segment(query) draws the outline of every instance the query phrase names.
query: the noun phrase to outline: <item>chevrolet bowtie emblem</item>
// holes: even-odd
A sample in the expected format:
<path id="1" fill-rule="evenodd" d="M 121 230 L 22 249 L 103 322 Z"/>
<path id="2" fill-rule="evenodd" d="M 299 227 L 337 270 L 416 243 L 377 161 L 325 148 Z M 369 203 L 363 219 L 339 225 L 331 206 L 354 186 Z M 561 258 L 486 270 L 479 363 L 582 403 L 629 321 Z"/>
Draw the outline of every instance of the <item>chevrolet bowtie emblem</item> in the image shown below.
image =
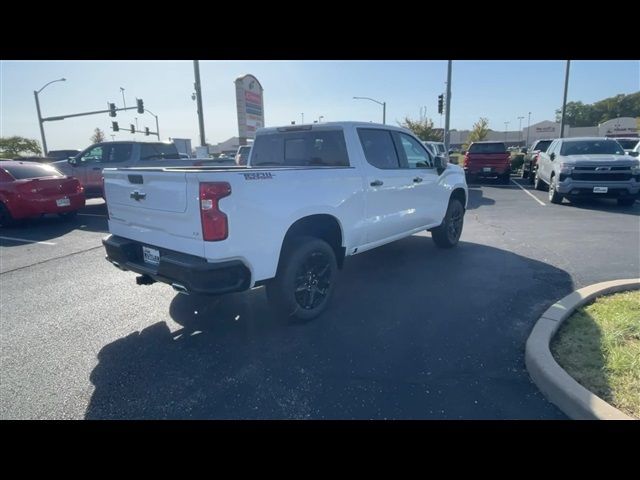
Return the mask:
<path id="1" fill-rule="evenodd" d="M 138 201 L 142 200 L 146 198 L 146 193 L 142 193 L 136 190 L 130 194 L 130 198 L 135 200 Z"/>

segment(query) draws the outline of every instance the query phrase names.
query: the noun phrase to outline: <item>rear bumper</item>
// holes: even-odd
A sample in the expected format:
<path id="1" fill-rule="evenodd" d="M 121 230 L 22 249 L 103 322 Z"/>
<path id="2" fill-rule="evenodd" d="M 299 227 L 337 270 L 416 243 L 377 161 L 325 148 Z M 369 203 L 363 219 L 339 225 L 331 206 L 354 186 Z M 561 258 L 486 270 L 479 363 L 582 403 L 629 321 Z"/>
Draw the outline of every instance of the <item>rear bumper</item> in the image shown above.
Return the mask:
<path id="1" fill-rule="evenodd" d="M 210 263 L 204 258 L 169 250 L 120 237 L 111 235 L 103 239 L 103 244 L 106 250 L 106 259 L 122 270 L 135 272 L 150 277 L 156 281 L 178 286 L 180 291 L 204 295 L 216 295 L 247 290 L 250 284 L 251 276 L 249 269 L 239 260 L 215 263 Z M 144 262 L 142 252 L 142 245 L 151 247 L 160 251 L 160 263 L 156 266 Z"/>
<path id="2" fill-rule="evenodd" d="M 465 174 L 480 177 L 493 177 L 506 175 L 511 173 L 510 165 L 502 166 L 494 166 L 496 165 L 485 166 L 479 165 L 481 166 L 472 166 L 464 167 Z M 486 172 L 485 169 L 490 169 Z"/>
<path id="3" fill-rule="evenodd" d="M 19 219 L 39 216 L 45 214 L 57 214 L 75 211 L 79 210 L 85 206 L 85 197 L 83 193 L 75 193 L 73 194 L 63 194 L 52 197 L 41 199 L 20 198 L 18 202 L 12 202 L 9 206 L 13 219 Z M 61 199 L 65 197 L 69 199 L 71 205 L 63 207 L 57 205 L 56 200 Z"/>

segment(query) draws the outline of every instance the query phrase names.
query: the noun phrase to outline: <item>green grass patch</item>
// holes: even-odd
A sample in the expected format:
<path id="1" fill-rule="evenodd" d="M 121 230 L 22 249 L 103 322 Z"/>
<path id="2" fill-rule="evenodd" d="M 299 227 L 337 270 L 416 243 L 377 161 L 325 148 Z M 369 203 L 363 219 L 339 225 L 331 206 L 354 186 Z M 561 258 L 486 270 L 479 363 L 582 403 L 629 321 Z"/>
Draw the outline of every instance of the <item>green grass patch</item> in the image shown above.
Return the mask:
<path id="1" fill-rule="evenodd" d="M 575 380 L 607 402 L 636 419 L 640 419 L 640 289 L 602 297 L 590 304 L 579 309 L 562 325 L 552 341 L 551 350 L 556 360 Z"/>

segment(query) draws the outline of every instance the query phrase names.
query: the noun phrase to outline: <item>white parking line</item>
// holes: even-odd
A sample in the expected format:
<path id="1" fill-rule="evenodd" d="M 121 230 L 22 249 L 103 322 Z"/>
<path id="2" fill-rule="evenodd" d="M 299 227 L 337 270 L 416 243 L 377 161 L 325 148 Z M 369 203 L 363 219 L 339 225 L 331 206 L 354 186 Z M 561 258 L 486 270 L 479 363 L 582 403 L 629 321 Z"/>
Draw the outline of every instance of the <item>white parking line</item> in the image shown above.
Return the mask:
<path id="1" fill-rule="evenodd" d="M 54 246 L 57 244 L 52 242 L 36 241 L 21 238 L 13 237 L 0 236 L 0 239 L 29 243 L 42 244 L 47 245 Z"/>
<path id="2" fill-rule="evenodd" d="M 87 216 L 96 217 L 107 218 L 107 216 L 106 215 L 92 214 L 80 214 L 79 212 L 78 216 Z"/>
<path id="3" fill-rule="evenodd" d="M 514 180 L 512 179 L 510 180 L 516 185 L 524 192 L 532 198 L 541 205 L 543 206 L 547 206 L 546 205 L 545 203 L 541 201 L 527 190 Z"/>

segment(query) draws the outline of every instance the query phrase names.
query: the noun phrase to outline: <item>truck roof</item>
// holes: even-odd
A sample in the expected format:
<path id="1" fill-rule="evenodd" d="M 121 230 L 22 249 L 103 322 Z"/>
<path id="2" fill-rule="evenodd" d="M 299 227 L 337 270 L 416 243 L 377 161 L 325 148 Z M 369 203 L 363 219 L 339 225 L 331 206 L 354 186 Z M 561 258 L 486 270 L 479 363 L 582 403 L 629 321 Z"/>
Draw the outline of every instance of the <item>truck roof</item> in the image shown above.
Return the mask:
<path id="1" fill-rule="evenodd" d="M 382 128 L 400 131 L 408 131 L 407 129 L 392 125 L 358 121 L 338 121 L 334 122 L 328 122 L 308 124 L 300 124 L 261 128 L 257 132 L 257 134 L 266 134 L 287 131 L 318 129 L 329 127 L 340 127 L 351 126 L 371 128 Z"/>

